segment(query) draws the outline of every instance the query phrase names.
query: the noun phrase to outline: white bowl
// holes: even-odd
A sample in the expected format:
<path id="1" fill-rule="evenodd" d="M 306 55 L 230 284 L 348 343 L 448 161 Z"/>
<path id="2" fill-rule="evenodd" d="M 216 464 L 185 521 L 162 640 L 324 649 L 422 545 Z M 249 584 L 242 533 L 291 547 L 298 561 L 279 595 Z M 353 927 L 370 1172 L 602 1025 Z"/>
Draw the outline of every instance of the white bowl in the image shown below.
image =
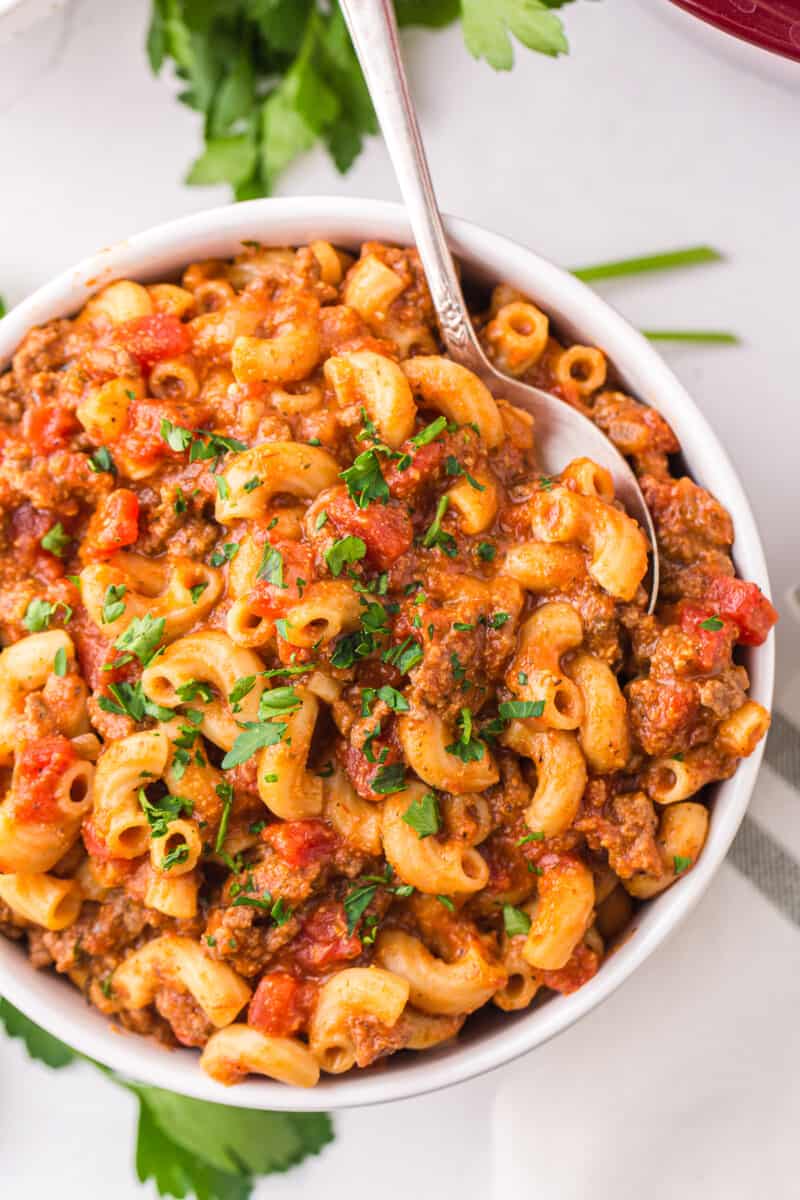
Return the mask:
<path id="1" fill-rule="evenodd" d="M 67 0 L 0 0 L 0 44 L 26 31 L 35 24 L 64 6 Z"/>
<path id="2" fill-rule="evenodd" d="M 84 1053 L 137 1080 L 203 1099 L 256 1108 L 312 1111 L 378 1103 L 426 1093 L 476 1076 L 522 1055 L 568 1027 L 610 995 L 680 923 L 699 900 L 725 856 L 747 808 L 761 758 L 761 746 L 731 778 L 718 786 L 707 844 L 695 868 L 637 915 L 634 931 L 585 986 L 570 996 L 555 995 L 540 1007 L 513 1015 L 497 1012 L 476 1015 L 453 1045 L 428 1052 L 394 1057 L 363 1072 L 326 1077 L 316 1089 L 306 1091 L 255 1078 L 227 1090 L 201 1072 L 196 1050 L 168 1051 L 136 1035 L 116 1029 L 84 1000 L 68 981 L 30 968 L 19 947 L 0 936 L 0 993 L 47 1030 Z M 534 298 L 562 331 L 605 349 L 628 390 L 666 415 L 681 442 L 688 471 L 727 506 L 735 522 L 737 571 L 768 592 L 767 571 L 757 529 L 743 489 L 725 453 L 697 407 L 649 343 L 583 283 L 520 245 L 459 219 L 446 220 L 452 245 L 470 275 L 487 282 L 506 281 Z M 347 247 L 369 240 L 410 243 L 411 233 L 401 206 L 369 200 L 315 197 L 255 201 L 204 212 L 160 226 L 98 253 L 37 291 L 0 322 L 0 365 L 7 361 L 29 327 L 74 313 L 96 288 L 120 276 L 149 281 L 172 276 L 189 261 L 235 254 L 242 240 L 259 240 L 267 244 L 302 244 L 319 237 Z M 746 657 L 754 698 L 769 707 L 772 698 L 774 652 L 772 640 Z"/>

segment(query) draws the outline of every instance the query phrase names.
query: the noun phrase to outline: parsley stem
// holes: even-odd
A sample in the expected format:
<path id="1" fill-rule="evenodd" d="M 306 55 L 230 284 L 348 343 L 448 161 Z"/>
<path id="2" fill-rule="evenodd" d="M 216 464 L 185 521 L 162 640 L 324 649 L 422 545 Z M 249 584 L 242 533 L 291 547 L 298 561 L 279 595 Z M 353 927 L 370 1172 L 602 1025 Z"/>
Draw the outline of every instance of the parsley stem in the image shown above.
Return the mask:
<path id="1" fill-rule="evenodd" d="M 713 262 L 723 261 L 724 256 L 711 246 L 699 245 L 672 251 L 599 263 L 571 270 L 573 274 L 585 282 L 589 282 L 646 273 L 673 269 Z"/>
<path id="2" fill-rule="evenodd" d="M 738 345 L 742 342 L 738 335 L 728 331 L 712 330 L 642 330 L 643 335 L 652 341 L 679 342 L 730 345 Z"/>

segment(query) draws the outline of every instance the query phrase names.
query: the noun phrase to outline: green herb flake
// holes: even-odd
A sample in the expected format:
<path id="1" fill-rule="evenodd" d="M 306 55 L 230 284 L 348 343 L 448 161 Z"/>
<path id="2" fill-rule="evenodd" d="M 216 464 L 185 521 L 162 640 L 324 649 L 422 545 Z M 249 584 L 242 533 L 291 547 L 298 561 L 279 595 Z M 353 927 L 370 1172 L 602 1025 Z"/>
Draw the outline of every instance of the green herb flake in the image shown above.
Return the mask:
<path id="1" fill-rule="evenodd" d="M 423 839 L 439 832 L 441 825 L 441 818 L 436 797 L 433 792 L 429 791 L 411 801 L 401 819 L 414 830 L 419 838 Z"/>
<path id="2" fill-rule="evenodd" d="M 544 712 L 545 706 L 544 699 L 535 701 L 507 701 L 499 704 L 498 709 L 499 716 L 504 720 L 535 718 L 540 718 Z"/>
<path id="3" fill-rule="evenodd" d="M 678 875 L 683 873 L 691 867 L 693 860 L 691 857 L 685 856 L 677 856 L 673 856 L 673 863 L 675 874 Z"/>
<path id="4" fill-rule="evenodd" d="M 127 608 L 123 599 L 128 589 L 125 584 L 109 585 L 104 596 L 101 617 L 103 623 L 112 623 L 120 618 Z"/>
<path id="5" fill-rule="evenodd" d="M 506 934 L 510 937 L 521 935 L 527 935 L 531 925 L 531 919 L 524 911 L 509 904 L 504 904 L 502 909 L 504 926 Z"/>
<path id="6" fill-rule="evenodd" d="M 65 648 L 62 645 L 55 653 L 53 665 L 53 670 L 55 675 L 61 677 L 65 676 L 67 672 L 67 656 Z"/>
<path id="7" fill-rule="evenodd" d="M 325 553 L 325 561 L 334 577 L 339 577 L 345 565 L 356 563 L 365 557 L 366 551 L 366 544 L 360 537 L 349 535 L 334 542 Z"/>
<path id="8" fill-rule="evenodd" d="M 41 539 L 40 543 L 43 549 L 57 557 L 62 558 L 65 556 L 67 547 L 73 539 L 65 532 L 62 523 L 58 522 L 48 530 L 48 531 Z"/>

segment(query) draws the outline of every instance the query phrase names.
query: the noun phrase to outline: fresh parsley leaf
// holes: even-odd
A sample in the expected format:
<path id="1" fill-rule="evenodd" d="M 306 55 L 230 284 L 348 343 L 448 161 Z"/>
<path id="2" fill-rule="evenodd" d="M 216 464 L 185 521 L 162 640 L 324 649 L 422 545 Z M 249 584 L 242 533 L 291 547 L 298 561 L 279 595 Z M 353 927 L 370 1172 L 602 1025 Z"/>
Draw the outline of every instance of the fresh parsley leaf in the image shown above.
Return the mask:
<path id="1" fill-rule="evenodd" d="M 538 718 L 542 716 L 545 706 L 544 700 L 536 701 L 508 701 L 500 703 L 498 707 L 499 716 L 506 721 L 517 718 Z"/>
<path id="2" fill-rule="evenodd" d="M 437 894 L 436 899 L 452 914 L 455 910 L 455 906 L 451 898 L 445 895 Z"/>
<path id="3" fill-rule="evenodd" d="M 55 653 L 53 665 L 53 670 L 55 675 L 61 677 L 65 676 L 67 672 L 67 656 L 65 648 L 62 645 Z"/>
<path id="4" fill-rule="evenodd" d="M 417 447 L 422 447 L 432 442 L 446 430 L 447 426 L 447 418 L 442 414 L 417 434 L 410 439 L 411 443 Z"/>
<path id="5" fill-rule="evenodd" d="M 380 766 L 370 781 L 370 786 L 375 793 L 382 795 L 386 795 L 402 791 L 406 787 L 405 774 L 405 763 L 399 762 L 391 764 Z"/>
<path id="6" fill-rule="evenodd" d="M 137 723 L 141 722 L 145 716 L 161 721 L 171 720 L 175 714 L 171 709 L 158 705 L 145 696 L 140 680 L 135 685 L 122 681 L 109 684 L 108 689 L 113 699 L 101 694 L 98 698 L 98 705 L 103 711 L 130 717 Z"/>
<path id="7" fill-rule="evenodd" d="M 456 543 L 454 537 L 441 529 L 441 524 L 449 504 L 449 499 L 447 495 L 442 495 L 438 501 L 434 519 L 423 537 L 422 545 L 427 548 L 438 546 L 450 557 L 454 557 L 457 551 Z"/>
<path id="8" fill-rule="evenodd" d="M 691 857 L 685 856 L 677 856 L 673 856 L 673 862 L 674 870 L 676 875 L 683 873 L 691 866 L 693 861 Z"/>
<path id="9" fill-rule="evenodd" d="M 331 1122 L 324 1114 L 270 1112 L 231 1107 L 189 1098 L 156 1088 L 132 1084 L 128 1086 L 141 1101 L 136 1160 L 137 1173 L 141 1182 L 153 1178 L 162 1195 L 185 1197 L 191 1192 L 201 1200 L 248 1200 L 255 1177 L 287 1169 L 309 1155 L 318 1153 L 332 1138 Z"/>
<path id="10" fill-rule="evenodd" d="M 41 539 L 40 543 L 43 549 L 57 557 L 62 558 L 65 556 L 67 547 L 70 543 L 72 539 L 64 530 L 62 523 L 58 522 L 48 530 L 48 531 Z"/>
<path id="11" fill-rule="evenodd" d="M 123 634 L 114 641 L 114 647 L 124 653 L 134 654 L 143 667 L 147 666 L 155 655 L 163 636 L 165 627 L 165 618 L 153 618 L 149 613 L 141 618 L 134 618 Z"/>
<path id="12" fill-rule="evenodd" d="M 473 736 L 472 714 L 470 708 L 462 708 L 457 724 L 460 732 L 458 740 L 445 747 L 447 751 L 457 757 L 465 764 L 474 761 L 479 761 L 483 758 L 485 751 L 484 742 L 479 738 Z"/>
<path id="13" fill-rule="evenodd" d="M 410 706 L 408 702 L 402 694 L 392 687 L 387 685 L 380 687 L 377 691 L 377 697 L 389 706 L 389 708 L 396 712 L 406 712 L 410 710 Z"/>
<path id="14" fill-rule="evenodd" d="M 497 612 L 490 617 L 489 622 L 490 628 L 497 630 L 503 627 L 511 618 L 509 613 L 503 612 Z"/>
<path id="15" fill-rule="evenodd" d="M 439 832 L 441 825 L 441 819 L 437 800 L 433 792 L 429 791 L 420 797 L 411 801 L 401 819 L 412 828 L 420 839 L 430 836 Z"/>
<path id="16" fill-rule="evenodd" d="M 230 562 L 238 552 L 239 548 L 239 543 L 233 542 L 229 542 L 214 551 L 209 560 L 211 566 L 218 567 L 223 566 L 226 562 Z"/>
<path id="17" fill-rule="evenodd" d="M 139 804 L 147 819 L 150 826 L 152 839 L 160 839 L 166 837 L 171 822 L 178 819 L 182 814 L 191 815 L 194 806 L 192 801 L 179 796 L 167 795 L 151 802 L 148 798 L 144 788 L 140 788 L 138 794 Z M 182 859 L 174 859 L 170 866 L 175 862 L 184 861 L 188 854 L 188 848 L 184 847 L 185 852 Z"/>
<path id="18" fill-rule="evenodd" d="M 505 932 L 510 937 L 527 934 L 531 925 L 531 919 L 524 911 L 509 904 L 504 904 L 502 909 Z"/>
<path id="19" fill-rule="evenodd" d="M 343 905 L 346 917 L 348 934 L 352 935 L 361 917 L 375 896 L 378 884 L 374 883 L 357 887 L 348 893 L 344 898 Z"/>
<path id="20" fill-rule="evenodd" d="M 195 606 L 197 604 L 202 594 L 208 586 L 208 581 L 202 581 L 199 583 L 192 586 L 189 590 L 192 602 Z"/>
<path id="21" fill-rule="evenodd" d="M 230 498 L 230 488 L 227 479 L 221 475 L 215 476 L 215 481 L 218 494 L 220 498 L 226 500 Z"/>
<path id="22" fill-rule="evenodd" d="M 184 863 L 188 859 L 189 853 L 189 846 L 185 843 L 181 843 L 168 852 L 161 861 L 160 865 L 160 869 L 166 872 L 170 870 L 173 866 Z"/>
<path id="23" fill-rule="evenodd" d="M 228 696 L 229 703 L 233 712 L 237 712 L 241 701 L 253 690 L 256 680 L 256 675 L 252 675 L 238 678 Z"/>
<path id="24" fill-rule="evenodd" d="M 112 623 L 122 616 L 126 608 L 123 598 L 127 591 L 126 584 L 108 586 L 103 602 L 101 618 L 103 623 Z"/>
<path id="25" fill-rule="evenodd" d="M 230 751 L 228 751 L 222 761 L 222 769 L 227 770 L 246 761 L 260 749 L 277 744 L 285 734 L 287 728 L 286 723 L 268 720 L 264 721 L 246 723 L 244 731 L 238 735 Z"/>
<path id="26" fill-rule="evenodd" d="M 284 581 L 284 562 L 282 552 L 267 542 L 264 546 L 261 562 L 256 575 L 256 579 L 263 579 L 270 584 L 283 589 L 287 587 Z"/>
<path id="27" fill-rule="evenodd" d="M 382 473 L 377 451 L 373 449 L 362 452 L 356 457 L 350 467 L 340 473 L 340 477 L 344 480 L 351 498 L 359 508 L 364 509 L 373 501 L 379 500 L 384 503 L 388 501 L 390 492 Z"/>
<path id="28" fill-rule="evenodd" d="M 40 632 L 48 628 L 52 619 L 56 617 L 59 609 L 63 609 L 63 624 L 68 624 L 72 615 L 72 608 L 68 605 L 59 602 L 53 603 L 37 598 L 30 602 L 22 621 L 23 626 L 32 633 Z"/>
<path id="29" fill-rule="evenodd" d="M 366 551 L 366 544 L 360 537 L 349 535 L 334 542 L 325 553 L 325 561 L 334 577 L 339 577 L 345 565 L 357 562 L 364 558 Z"/>
<path id="30" fill-rule="evenodd" d="M 487 542 L 482 542 L 478 544 L 477 550 L 478 556 L 482 561 L 488 562 L 492 562 L 496 555 L 496 547 Z"/>
<path id="31" fill-rule="evenodd" d="M 29 1056 L 44 1063 L 55 1070 L 64 1067 L 79 1059 L 77 1053 L 31 1021 L 4 998 L 0 998 L 0 1020 L 9 1036 L 23 1041 Z"/>
<path id="32" fill-rule="evenodd" d="M 560 19 L 551 12 L 544 0 L 482 0 L 462 0 L 461 6 L 464 37 L 468 50 L 477 59 L 485 58 L 488 63 L 497 70 L 510 70 L 515 60 L 511 38 L 511 33 L 525 46 L 552 57 L 568 52 L 568 45 Z"/>
<path id="33" fill-rule="evenodd" d="M 109 450 L 105 447 L 99 447 L 91 456 L 88 463 L 89 469 L 94 473 L 99 473 L 103 472 L 116 473 L 116 466 Z"/>
<path id="34" fill-rule="evenodd" d="M 700 622 L 699 626 L 702 630 L 717 632 L 723 628 L 723 622 L 717 615 L 713 615 Z"/>

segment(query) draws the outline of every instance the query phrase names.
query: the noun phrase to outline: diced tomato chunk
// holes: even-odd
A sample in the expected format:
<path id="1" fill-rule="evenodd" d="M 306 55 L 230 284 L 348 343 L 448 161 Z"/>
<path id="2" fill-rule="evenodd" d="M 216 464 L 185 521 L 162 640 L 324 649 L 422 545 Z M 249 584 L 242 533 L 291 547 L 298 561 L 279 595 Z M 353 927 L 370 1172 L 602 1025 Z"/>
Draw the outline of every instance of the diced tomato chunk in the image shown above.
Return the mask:
<path id="1" fill-rule="evenodd" d="M 557 970 L 543 971 L 539 973 L 544 986 L 565 994 L 569 994 L 577 990 L 596 974 L 600 964 L 600 959 L 597 953 L 581 942 L 575 950 L 565 966 Z"/>
<path id="2" fill-rule="evenodd" d="M 73 413 L 61 405 L 46 403 L 36 403 L 27 409 L 22 419 L 21 430 L 23 439 L 36 453 L 46 455 L 66 446 L 70 438 L 80 427 Z"/>
<path id="3" fill-rule="evenodd" d="M 87 852 L 91 857 L 104 862 L 111 861 L 114 857 L 104 841 L 100 837 L 91 818 L 87 817 L 84 821 L 81 828 L 81 835 Z"/>
<path id="4" fill-rule="evenodd" d="M 343 904 L 336 902 L 326 902 L 317 907 L 305 923 L 303 929 L 294 942 L 296 961 L 303 967 L 310 970 L 321 970 L 333 963 L 358 957 L 362 950 L 360 938 L 354 933 L 347 932 L 347 920 Z"/>
<path id="5" fill-rule="evenodd" d="M 708 592 L 708 599 L 722 617 L 734 622 L 738 630 L 738 642 L 747 645 L 762 645 L 778 618 L 777 611 L 755 583 L 732 577 L 719 576 L 711 582 Z"/>
<path id="6" fill-rule="evenodd" d="M 315 862 L 323 861 L 331 856 L 336 846 L 338 836 L 323 821 L 316 819 L 289 821 L 269 826 L 262 831 L 262 840 L 271 845 L 279 856 L 292 866 L 303 867 Z"/>
<path id="7" fill-rule="evenodd" d="M 174 316 L 166 314 L 153 314 L 132 319 L 117 326 L 113 335 L 137 361 L 143 370 L 148 370 L 158 361 L 180 356 L 191 348 L 191 335 L 189 329 Z"/>
<path id="8" fill-rule="evenodd" d="M 389 766 L 400 761 L 401 756 L 396 747 L 386 741 L 376 738 L 370 741 L 370 752 L 375 761 L 371 762 L 360 748 L 349 742 L 340 741 L 336 748 L 336 754 L 342 763 L 346 773 L 357 793 L 365 799 L 375 801 L 383 800 L 384 796 L 374 791 L 371 785 L 376 774 L 382 766 Z"/>
<path id="9" fill-rule="evenodd" d="M 371 503 L 366 509 L 360 509 L 346 493 L 342 492 L 332 497 L 326 505 L 328 517 L 338 534 L 356 536 L 364 541 L 367 559 L 379 570 L 387 570 L 413 543 L 413 527 L 407 511 L 398 504 Z"/>
<path id="10" fill-rule="evenodd" d="M 682 631 L 692 635 L 694 641 L 695 665 L 697 669 L 705 673 L 712 674 L 723 668 L 728 661 L 736 638 L 735 626 L 708 607 L 684 601 L 680 606 L 680 623 Z"/>
<path id="11" fill-rule="evenodd" d="M 278 1037 L 287 1037 L 299 1031 L 308 1021 L 308 988 L 287 971 L 275 970 L 263 976 L 249 1005 L 247 1023 L 267 1035 Z"/>
<path id="12" fill-rule="evenodd" d="M 419 490 L 437 474 L 445 454 L 445 445 L 440 441 L 435 441 L 417 448 L 410 442 L 406 442 L 400 451 L 411 456 L 411 463 L 403 470 L 398 469 L 394 461 L 384 474 L 391 495 L 398 500 L 409 500 L 416 496 Z"/>
<path id="13" fill-rule="evenodd" d="M 274 583 L 265 578 L 257 580 L 252 595 L 252 608 L 255 615 L 274 620 L 284 616 L 290 607 L 298 603 L 306 586 L 312 579 L 312 552 L 310 547 L 289 541 L 277 541 L 271 544 L 281 557 L 282 584 Z M 278 564 L 277 557 L 274 564 Z"/>
<path id="14" fill-rule="evenodd" d="M 60 735 L 50 735 L 24 744 L 17 757 L 15 769 L 14 792 L 15 800 L 14 813 L 17 820 L 22 823 L 55 822 L 62 817 L 56 798 L 56 786 L 66 771 L 78 759 L 75 751 L 68 739 Z"/>
<path id="15" fill-rule="evenodd" d="M 87 558 L 106 556 L 123 547 L 133 544 L 138 538 L 139 501 L 135 493 L 125 488 L 118 488 L 105 497 L 93 514 L 87 532 L 83 547 L 83 552 Z"/>

